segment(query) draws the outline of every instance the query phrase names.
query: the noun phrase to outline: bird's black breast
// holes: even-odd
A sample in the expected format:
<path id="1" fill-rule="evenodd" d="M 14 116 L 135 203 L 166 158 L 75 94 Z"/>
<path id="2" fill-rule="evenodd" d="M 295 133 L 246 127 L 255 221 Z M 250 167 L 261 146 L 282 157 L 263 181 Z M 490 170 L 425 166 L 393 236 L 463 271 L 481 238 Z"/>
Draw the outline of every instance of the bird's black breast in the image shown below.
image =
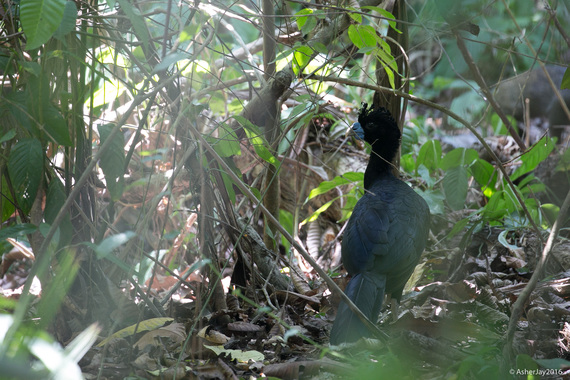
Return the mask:
<path id="1" fill-rule="evenodd" d="M 358 273 L 370 272 L 387 276 L 386 287 L 387 293 L 400 292 L 418 261 L 425 246 L 429 229 L 429 209 L 425 201 L 408 185 L 390 174 L 377 179 L 358 202 L 347 225 L 342 243 L 342 257 L 344 265 L 349 274 L 354 275 Z M 397 299 L 401 294 L 396 294 Z"/>

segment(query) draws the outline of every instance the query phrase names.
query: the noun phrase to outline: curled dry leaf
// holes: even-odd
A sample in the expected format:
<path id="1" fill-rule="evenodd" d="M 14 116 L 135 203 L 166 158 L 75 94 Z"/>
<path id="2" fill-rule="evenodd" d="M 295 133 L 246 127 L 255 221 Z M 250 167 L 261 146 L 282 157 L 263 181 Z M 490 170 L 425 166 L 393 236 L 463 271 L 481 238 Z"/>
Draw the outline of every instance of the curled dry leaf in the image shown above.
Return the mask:
<path id="1" fill-rule="evenodd" d="M 198 336 L 208 341 L 209 342 L 222 345 L 228 342 L 229 342 L 230 338 L 223 334 L 215 330 L 210 326 L 206 326 L 198 332 Z"/>

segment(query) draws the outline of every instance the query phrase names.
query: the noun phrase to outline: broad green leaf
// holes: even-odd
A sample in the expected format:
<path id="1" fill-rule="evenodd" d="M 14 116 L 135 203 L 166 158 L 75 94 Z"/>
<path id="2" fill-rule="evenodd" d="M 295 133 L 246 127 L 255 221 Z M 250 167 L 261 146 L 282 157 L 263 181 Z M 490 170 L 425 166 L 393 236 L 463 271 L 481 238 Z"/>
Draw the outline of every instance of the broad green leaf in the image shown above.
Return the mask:
<path id="1" fill-rule="evenodd" d="M 426 202 L 429 206 L 430 212 L 433 215 L 443 214 L 444 210 L 444 205 L 443 201 L 445 197 L 439 190 L 429 190 L 423 191 L 418 189 L 414 189 Z"/>
<path id="2" fill-rule="evenodd" d="M 18 224 L 3 228 L 0 231 L 0 241 L 3 241 L 8 238 L 20 238 L 32 233 L 33 233 L 37 230 L 37 226 L 27 223 L 22 224 Z"/>
<path id="3" fill-rule="evenodd" d="M 402 132 L 401 145 L 402 156 L 408 154 L 412 153 L 414 145 L 418 144 L 419 139 L 417 130 L 413 127 L 404 127 Z"/>
<path id="4" fill-rule="evenodd" d="M 552 140 L 547 136 L 545 136 L 535 144 L 526 152 L 521 156 L 522 165 L 511 175 L 511 180 L 515 180 L 521 176 L 535 169 L 538 165 L 541 162 L 551 153 L 554 148 L 554 144 Z"/>
<path id="5" fill-rule="evenodd" d="M 400 159 L 400 165 L 404 171 L 408 173 L 412 173 L 415 169 L 415 159 L 413 153 L 406 153 L 408 154 L 403 154 Z"/>
<path id="6" fill-rule="evenodd" d="M 428 168 L 432 173 L 439 166 L 439 162 L 441 158 L 442 150 L 439 140 L 429 140 L 423 144 L 420 150 L 416 164 L 417 169 L 421 163 Z"/>
<path id="7" fill-rule="evenodd" d="M 172 65 L 182 60 L 187 59 L 189 55 L 185 53 L 176 52 L 168 55 L 158 64 L 155 66 L 151 73 L 151 75 L 153 75 L 159 72 L 167 69 Z"/>
<path id="8" fill-rule="evenodd" d="M 353 25 L 353 24 L 349 26 L 348 33 L 349 38 L 353 44 L 359 48 L 368 47 L 374 47 L 377 45 L 376 38 L 376 31 L 372 26 L 368 25 Z"/>
<path id="9" fill-rule="evenodd" d="M 530 356 L 526 354 L 520 354 L 516 356 L 516 366 L 519 370 L 524 371 L 528 371 L 526 373 L 539 372 L 537 371 L 540 367 L 539 364 Z M 528 380 L 535 378 L 535 376 L 530 375 L 525 376 Z M 536 380 L 540 378 L 539 376 L 536 376 Z"/>
<path id="10" fill-rule="evenodd" d="M 541 205 L 540 204 L 540 208 L 545 215 L 551 227 L 554 223 L 554 222 L 560 213 L 560 207 L 552 203 L 545 203 Z"/>
<path id="11" fill-rule="evenodd" d="M 480 158 L 476 159 L 469 169 L 472 175 L 477 182 L 481 187 L 485 195 L 489 198 L 494 194 L 498 174 L 498 170 L 494 166 L 488 162 Z"/>
<path id="12" fill-rule="evenodd" d="M 116 249 L 127 242 L 137 234 L 131 231 L 126 231 L 128 232 L 120 233 L 107 237 L 99 244 L 95 247 L 95 251 L 98 259 L 106 258 Z"/>
<path id="13" fill-rule="evenodd" d="M 12 130 L 9 130 L 0 137 L 0 144 L 6 142 L 10 140 L 16 136 L 16 132 L 14 129 L 10 129 Z"/>
<path id="14" fill-rule="evenodd" d="M 362 22 L 362 14 L 360 13 L 356 13 L 356 9 L 352 7 L 347 7 L 346 9 L 348 12 L 349 17 L 353 20 L 358 24 L 361 24 Z"/>
<path id="15" fill-rule="evenodd" d="M 478 157 L 478 153 L 473 149 L 460 148 L 456 148 L 446 154 L 441 161 L 439 167 L 445 171 L 451 168 L 459 166 L 468 166 L 472 164 Z"/>
<path id="16" fill-rule="evenodd" d="M 25 62 L 20 62 L 20 63 L 25 71 L 28 72 L 37 77 L 41 74 L 41 65 L 37 62 L 31 62 L 23 61 Z"/>
<path id="17" fill-rule="evenodd" d="M 425 182 L 428 188 L 433 188 L 438 179 L 431 175 L 429 170 L 424 164 L 420 164 L 416 171 L 419 175 Z"/>
<path id="18" fill-rule="evenodd" d="M 379 13 L 380 15 L 384 17 L 390 26 L 392 28 L 397 32 L 401 34 L 402 32 L 396 28 L 396 23 L 394 15 L 388 11 L 380 7 L 374 6 L 363 6 L 362 9 L 366 9 L 375 11 Z"/>
<path id="19" fill-rule="evenodd" d="M 123 135 L 119 133 L 114 138 L 110 146 L 101 158 L 99 164 L 104 174 L 107 187 L 113 201 L 119 200 L 124 190 L 124 179 L 125 157 Z M 100 137 L 100 146 L 104 144 L 114 127 L 112 124 L 98 125 L 98 129 Z"/>
<path id="20" fill-rule="evenodd" d="M 308 46 L 300 45 L 295 48 L 294 53 L 294 68 L 295 74 L 301 73 L 302 71 L 309 62 L 313 54 L 313 50 Z"/>
<path id="21" fill-rule="evenodd" d="M 77 7 L 74 1 L 66 1 L 63 16 L 61 23 L 56 31 L 54 32 L 53 36 L 58 39 L 61 39 L 74 30 L 75 30 L 78 11 L 77 12 Z"/>
<path id="22" fill-rule="evenodd" d="M 341 176 L 337 176 L 333 179 L 329 181 L 325 181 L 321 182 L 317 188 L 312 189 L 307 199 L 307 201 L 317 196 L 325 193 L 337 187 L 338 186 L 345 185 L 350 183 L 362 181 L 364 177 L 364 173 L 354 172 L 348 172 Z"/>
<path id="23" fill-rule="evenodd" d="M 50 104 L 46 104 L 41 110 L 43 113 L 43 122 L 44 120 L 43 128 L 45 133 L 47 134 L 51 141 L 63 146 L 71 146 L 72 144 L 67 123 L 57 108 Z"/>
<path id="24" fill-rule="evenodd" d="M 488 202 L 483 209 L 483 213 L 484 217 L 488 220 L 497 220 L 501 219 L 504 215 L 508 213 L 508 212 L 504 196 L 504 191 L 500 190 L 494 193 L 490 198 Z"/>
<path id="25" fill-rule="evenodd" d="M 43 163 L 43 150 L 40 142 L 36 139 L 29 138 L 20 140 L 11 150 L 8 160 L 8 170 L 13 187 L 19 202 L 25 213 L 28 213 L 35 199 L 38 188 L 42 179 Z"/>
<path id="26" fill-rule="evenodd" d="M 443 186 L 448 204 L 454 210 L 459 210 L 464 208 L 466 198 L 468 189 L 468 170 L 463 166 L 458 166 L 447 170 L 443 179 Z"/>
<path id="27" fill-rule="evenodd" d="M 317 17 L 312 9 L 306 8 L 296 13 L 295 19 L 297 20 L 297 24 L 301 33 L 305 35 L 310 33 L 314 30 L 317 25 Z"/>
<path id="28" fill-rule="evenodd" d="M 20 4 L 20 20 L 22 24 L 22 28 L 27 39 L 26 50 L 32 50 L 38 48 L 49 40 L 60 25 L 63 18 L 67 0 L 22 0 Z"/>

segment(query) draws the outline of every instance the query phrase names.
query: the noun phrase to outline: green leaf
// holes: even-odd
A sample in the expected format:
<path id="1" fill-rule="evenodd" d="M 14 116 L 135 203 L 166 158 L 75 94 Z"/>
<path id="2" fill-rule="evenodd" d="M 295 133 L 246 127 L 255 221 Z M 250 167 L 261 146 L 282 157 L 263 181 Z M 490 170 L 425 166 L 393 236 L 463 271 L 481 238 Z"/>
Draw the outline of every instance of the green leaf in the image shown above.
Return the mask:
<path id="1" fill-rule="evenodd" d="M 236 201 L 236 196 L 232 180 L 231 179 L 225 172 L 221 171 L 220 171 L 222 179 L 224 186 L 233 205 Z M 234 162 L 230 160 L 232 163 Z"/>
<path id="2" fill-rule="evenodd" d="M 38 188 L 42 179 L 43 163 L 43 150 L 40 142 L 36 139 L 29 138 L 20 140 L 12 149 L 8 161 L 8 170 L 12 184 L 18 200 L 25 213 L 28 213 L 35 199 Z"/>
<path id="3" fill-rule="evenodd" d="M 123 135 L 119 133 L 114 138 L 110 146 L 101 158 L 99 164 L 104 174 L 107 187 L 113 201 L 119 200 L 124 190 L 124 177 L 125 157 Z M 100 146 L 104 144 L 114 127 L 112 124 L 98 125 L 98 129 L 100 137 Z"/>
<path id="4" fill-rule="evenodd" d="M 533 372 L 537 371 L 540 368 L 538 364 L 531 356 L 524 354 L 520 354 L 516 356 L 516 368 L 522 371 L 525 371 L 525 374 L 532 371 Z M 524 376 L 524 377 L 530 380 L 534 378 L 532 375 Z M 536 379 L 539 379 L 540 377 L 536 375 Z"/>
<path id="5" fill-rule="evenodd" d="M 294 217 L 292 213 L 286 210 L 280 209 L 279 212 L 279 223 L 294 237 Z M 281 236 L 281 242 L 285 248 L 285 252 L 289 252 L 290 242 L 283 236 Z"/>
<path id="6" fill-rule="evenodd" d="M 20 63 L 25 71 L 28 72 L 37 77 L 41 74 L 41 65 L 37 62 L 31 62 L 23 61 L 25 62 L 20 62 Z"/>
<path id="7" fill-rule="evenodd" d="M 400 165 L 402 168 L 404 172 L 411 173 L 415 170 L 415 159 L 413 154 L 412 153 L 402 154 L 400 161 Z"/>
<path id="8" fill-rule="evenodd" d="M 72 284 L 79 268 L 79 262 L 75 258 L 75 252 L 68 249 L 63 252 L 58 263 L 58 269 L 57 276 L 52 277 L 46 288 L 42 289 L 42 296 L 37 306 L 38 315 L 42 316 L 38 323 L 40 327 L 45 329 L 53 320 L 69 288 Z"/>
<path id="9" fill-rule="evenodd" d="M 46 200 L 44 214 L 45 222 L 51 225 L 64 204 L 66 199 L 66 195 L 64 187 L 59 178 L 55 177 L 49 183 L 46 195 Z M 73 227 L 68 213 L 60 224 L 58 229 L 61 231 L 59 241 L 59 246 L 61 247 L 69 243 L 71 239 L 73 231 Z"/>
<path id="10" fill-rule="evenodd" d="M 421 163 L 428 168 L 432 173 L 439 166 L 439 162 L 441 158 L 442 150 L 439 140 L 429 140 L 421 146 L 416 165 L 417 169 Z"/>
<path id="11" fill-rule="evenodd" d="M 305 35 L 309 34 L 314 31 L 317 25 L 317 17 L 313 10 L 308 8 L 305 8 L 298 12 L 297 13 L 295 19 L 297 20 L 297 24 L 302 34 Z"/>
<path id="12" fill-rule="evenodd" d="M 567 68 L 564 74 L 561 85 L 561 89 L 570 89 L 570 68 Z"/>
<path id="13" fill-rule="evenodd" d="M 349 17 L 353 20 L 358 24 L 361 24 L 362 22 L 362 14 L 358 13 L 356 13 L 356 9 L 352 7 L 347 7 L 346 10 L 350 12 L 348 12 Z"/>
<path id="14" fill-rule="evenodd" d="M 313 50 L 309 46 L 301 45 L 295 48 L 294 53 L 294 58 L 293 62 L 294 66 L 293 69 L 297 75 L 302 72 L 302 71 L 309 62 L 313 54 Z"/>
<path id="15" fill-rule="evenodd" d="M 550 203 L 545 203 L 540 206 L 541 210 L 545 214 L 546 218 L 550 225 L 551 226 L 553 225 L 559 214 L 560 209 L 557 205 Z"/>
<path id="16" fill-rule="evenodd" d="M 27 39 L 26 50 L 32 50 L 38 48 L 49 40 L 60 25 L 63 18 L 64 12 L 66 5 L 66 0 L 22 0 L 20 4 L 20 19 L 22 24 L 22 28 Z"/>
<path id="17" fill-rule="evenodd" d="M 95 247 L 95 251 L 98 259 L 105 258 L 110 254 L 116 249 L 127 242 L 136 235 L 133 231 L 127 231 L 125 232 L 110 236 L 106 238 L 99 244 Z"/>
<path id="18" fill-rule="evenodd" d="M 467 226 L 469 222 L 469 218 L 465 218 L 458 221 L 458 222 L 454 224 L 451 230 L 447 235 L 446 238 L 449 239 L 453 238 L 456 234 L 464 230 L 466 226 Z"/>
<path id="19" fill-rule="evenodd" d="M 19 224 L 3 228 L 0 231 L 0 241 L 4 241 L 8 238 L 20 238 L 37 231 L 37 226 L 27 223 Z"/>
<path id="20" fill-rule="evenodd" d="M 75 30 L 78 11 L 75 2 L 71 1 L 66 1 L 63 16 L 61 23 L 56 31 L 54 32 L 53 36 L 58 39 L 61 39 L 71 32 Z"/>
<path id="21" fill-rule="evenodd" d="M 375 29 L 369 25 L 350 25 L 348 30 L 348 34 L 349 38 L 353 44 L 359 48 L 368 47 L 373 47 L 377 46 L 376 33 Z"/>
<path id="22" fill-rule="evenodd" d="M 333 179 L 329 181 L 325 181 L 321 182 L 317 188 L 312 189 L 307 199 L 307 201 L 317 196 L 325 193 L 339 186 L 344 185 L 355 182 L 359 182 L 363 181 L 364 173 L 356 172 L 348 172 L 341 176 L 337 176 Z"/>
<path id="23" fill-rule="evenodd" d="M 15 206 L 15 202 L 12 195 L 10 191 L 5 191 L 0 195 L 1 218 L 0 222 L 2 223 L 9 219 L 12 216 L 16 209 Z M 7 180 L 7 176 L 2 175 L 1 178 L 1 183 L 2 189 L 9 189 Z M 4 231 L 3 229 L 0 231 Z"/>
<path id="24" fill-rule="evenodd" d="M 153 75 L 159 72 L 167 69 L 172 65 L 182 60 L 187 59 L 189 55 L 185 53 L 176 52 L 168 55 L 159 63 L 155 66 L 151 73 L 151 75 Z"/>
<path id="25" fill-rule="evenodd" d="M 473 149 L 460 148 L 456 148 L 445 155 L 441 161 L 439 167 L 445 171 L 458 166 L 470 166 L 478 157 L 478 153 Z"/>
<path id="26" fill-rule="evenodd" d="M 396 28 L 396 23 L 394 15 L 388 11 L 380 7 L 374 6 L 363 6 L 362 9 L 367 9 L 372 10 L 377 12 L 386 19 L 386 20 L 390 26 L 392 28 L 397 32 L 401 34 L 402 32 Z"/>
<path id="27" fill-rule="evenodd" d="M 239 122 L 242 126 L 250 142 L 254 148 L 256 152 L 262 159 L 278 168 L 279 162 L 272 154 L 267 147 L 268 145 L 265 140 L 262 136 L 258 128 L 249 121 L 242 116 L 236 115 L 234 119 Z"/>
<path id="28" fill-rule="evenodd" d="M 226 124 L 221 124 L 218 129 L 218 138 L 208 136 L 207 139 L 218 154 L 222 157 L 229 157 L 241 154 L 241 149 L 238 136 L 233 129 Z"/>
<path id="29" fill-rule="evenodd" d="M 129 20 L 132 24 L 134 30 L 137 37 L 146 49 L 151 38 L 144 19 L 141 15 L 139 10 L 131 4 L 126 0 L 117 0 L 121 9 L 125 12 L 125 14 Z"/>
<path id="30" fill-rule="evenodd" d="M 554 144 L 552 140 L 548 136 L 544 136 L 543 138 L 536 143 L 527 151 L 521 156 L 522 165 L 511 175 L 511 180 L 515 180 L 521 176 L 535 169 L 538 165 L 541 162 L 551 153 L 554 148 Z"/>
<path id="31" fill-rule="evenodd" d="M 498 220 L 508 213 L 504 196 L 504 191 L 500 190 L 494 193 L 491 197 L 488 202 L 483 209 L 483 213 L 484 217 L 488 220 Z"/>
<path id="32" fill-rule="evenodd" d="M 448 170 L 443 179 L 443 186 L 448 204 L 454 210 L 459 210 L 464 208 L 466 198 L 468 189 L 468 170 L 463 166 L 458 166 Z"/>
<path id="33" fill-rule="evenodd" d="M 551 359 L 532 359 L 534 360 L 544 368 L 560 370 L 563 368 L 567 368 L 570 367 L 570 361 L 566 360 L 562 358 L 553 358 Z"/>
<path id="34" fill-rule="evenodd" d="M 312 214 L 304 220 L 301 222 L 299 226 L 303 226 L 307 223 L 314 221 L 318 218 L 320 214 L 326 211 L 333 203 L 338 197 L 331 200 L 323 205 Z"/>
<path id="35" fill-rule="evenodd" d="M 429 207 L 431 215 L 443 214 L 444 210 L 444 206 L 443 201 L 445 197 L 439 190 L 428 190 L 424 191 L 417 189 L 414 190 L 425 200 Z"/>
<path id="36" fill-rule="evenodd" d="M 479 158 L 471 165 L 469 169 L 474 178 L 480 186 L 486 196 L 489 198 L 493 195 L 496 189 L 495 187 L 498 175 L 498 171 L 493 165 L 488 162 L 484 160 Z"/>
<path id="37" fill-rule="evenodd" d="M 52 141 L 60 145 L 65 146 L 71 146 L 72 142 L 70 136 L 67 123 L 57 108 L 50 104 L 46 104 L 42 109 L 44 122 L 43 127 L 45 132 Z"/>
<path id="38" fill-rule="evenodd" d="M 14 129 L 10 129 L 0 137 L 0 144 L 6 142 L 10 140 L 16 136 L 16 132 Z"/>

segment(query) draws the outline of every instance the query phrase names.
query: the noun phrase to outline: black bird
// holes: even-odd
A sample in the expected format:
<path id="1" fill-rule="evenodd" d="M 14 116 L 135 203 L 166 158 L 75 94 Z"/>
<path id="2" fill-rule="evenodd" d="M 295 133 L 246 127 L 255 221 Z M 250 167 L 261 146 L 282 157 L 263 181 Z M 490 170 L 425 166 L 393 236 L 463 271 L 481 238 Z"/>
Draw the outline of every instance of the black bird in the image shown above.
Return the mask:
<path id="1" fill-rule="evenodd" d="M 344 267 L 352 277 L 345 290 L 346 294 L 372 322 L 376 322 L 385 294 L 391 294 L 392 298 L 400 300 L 404 286 L 417 264 L 424 249 L 429 231 L 430 215 L 427 203 L 412 188 L 392 174 L 392 162 L 399 148 L 401 133 L 396 123 L 389 112 L 381 107 L 375 110 L 369 109 L 365 103 L 360 112 L 357 123 L 353 124 L 352 129 L 359 138 L 369 143 L 372 149 L 369 161 L 364 176 L 365 193 L 357 203 L 347 225 L 342 242 L 342 259 Z M 370 332 L 345 303 L 341 301 L 330 336 L 330 344 L 337 344 L 356 341 L 361 337 L 369 336 Z"/>

